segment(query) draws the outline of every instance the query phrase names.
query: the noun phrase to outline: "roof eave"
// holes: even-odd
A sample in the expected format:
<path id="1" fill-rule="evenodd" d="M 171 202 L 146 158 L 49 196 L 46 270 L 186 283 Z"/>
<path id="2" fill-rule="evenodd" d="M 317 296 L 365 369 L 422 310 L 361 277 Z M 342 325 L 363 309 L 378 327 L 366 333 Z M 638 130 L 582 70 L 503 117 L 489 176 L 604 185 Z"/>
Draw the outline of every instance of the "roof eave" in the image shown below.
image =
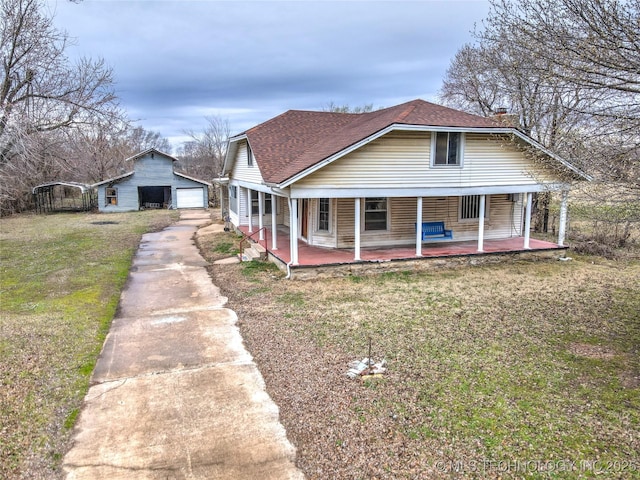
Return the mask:
<path id="1" fill-rule="evenodd" d="M 178 161 L 178 159 L 169 154 L 166 153 L 161 151 L 154 147 L 151 147 L 137 154 L 126 159 L 125 162 L 132 161 L 144 156 L 150 153 L 157 153 L 161 155 L 165 156 L 169 158 L 173 161 Z"/>
<path id="2" fill-rule="evenodd" d="M 246 133 L 243 133 L 230 138 L 229 138 L 226 151 L 225 160 L 223 164 L 222 175 L 229 175 L 229 170 L 232 166 L 237 152 L 237 146 L 240 141 L 245 140 L 248 142 L 248 137 Z"/>
<path id="3" fill-rule="evenodd" d="M 91 187 L 93 188 L 106 184 L 119 181 L 132 175 L 136 172 L 132 171 L 131 171 L 126 173 L 119 176 L 108 179 L 92 184 Z"/>
<path id="4" fill-rule="evenodd" d="M 212 185 L 211 183 L 186 175 L 186 174 L 174 171 L 173 173 L 178 176 L 195 182 L 198 183 L 211 187 Z"/>
<path id="5" fill-rule="evenodd" d="M 589 181 L 593 181 L 593 177 L 590 175 L 582 171 L 569 162 L 562 158 L 519 130 L 515 129 L 512 129 L 514 134 L 519 138 L 523 140 L 532 146 L 538 149 L 547 155 L 560 163 L 567 168 L 573 172 L 579 177 L 585 180 Z"/>

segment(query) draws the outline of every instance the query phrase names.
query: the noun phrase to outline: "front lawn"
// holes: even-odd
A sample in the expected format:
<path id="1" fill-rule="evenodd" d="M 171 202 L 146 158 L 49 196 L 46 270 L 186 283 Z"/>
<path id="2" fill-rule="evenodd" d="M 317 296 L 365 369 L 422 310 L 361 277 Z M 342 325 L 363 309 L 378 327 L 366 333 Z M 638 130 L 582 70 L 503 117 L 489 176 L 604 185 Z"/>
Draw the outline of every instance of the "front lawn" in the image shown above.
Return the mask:
<path id="1" fill-rule="evenodd" d="M 242 334 L 265 379 L 269 393 L 276 402 L 289 437 L 298 450 L 297 462 L 309 479 L 479 478 L 581 478 L 604 474 L 605 478 L 640 477 L 640 262 L 617 262 L 569 253 L 575 259 L 567 262 L 525 262 L 437 271 L 310 281 L 287 281 L 273 266 L 213 265 L 211 274 L 238 314 Z M 366 381 L 347 379 L 348 362 L 366 357 L 370 338 L 374 359 L 386 358 L 390 370 L 383 378 Z M 229 242 L 229 233 L 208 240 L 204 254 L 213 256 L 216 242 Z"/>
<path id="2" fill-rule="evenodd" d="M 143 233 L 163 228 L 177 218 L 177 212 L 157 210 L 122 214 L 93 214 L 21 215 L 0 219 L 0 386 L 0 478 L 56 478 L 60 476 L 59 465 L 68 445 L 70 434 L 87 388 L 89 378 L 116 309 L 120 293 L 126 279 L 132 257 Z"/>

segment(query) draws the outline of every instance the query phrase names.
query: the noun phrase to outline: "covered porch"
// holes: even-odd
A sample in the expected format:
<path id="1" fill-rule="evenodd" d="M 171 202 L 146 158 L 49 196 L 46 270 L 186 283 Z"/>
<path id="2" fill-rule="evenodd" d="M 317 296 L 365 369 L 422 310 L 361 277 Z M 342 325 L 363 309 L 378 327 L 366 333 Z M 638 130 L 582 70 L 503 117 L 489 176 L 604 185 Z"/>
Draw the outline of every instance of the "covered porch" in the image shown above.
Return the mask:
<path id="1" fill-rule="evenodd" d="M 404 229 L 396 238 L 381 245 L 367 245 L 363 239 L 366 228 L 366 212 L 360 212 L 368 202 L 364 197 L 343 199 L 341 213 L 353 222 L 343 228 L 343 235 L 352 235 L 351 244 L 326 246 L 314 244 L 308 237 L 309 226 L 319 215 L 319 210 L 311 215 L 307 199 L 284 198 L 247 188 L 241 197 L 246 197 L 245 210 L 253 213 L 246 216 L 247 224 L 235 225 L 244 233 L 261 244 L 274 259 L 290 267 L 302 267 L 326 265 L 339 265 L 466 256 L 478 257 L 522 252 L 562 250 L 564 245 L 567 205 L 567 190 L 561 192 L 560 223 L 557 243 L 535 239 L 530 236 L 532 191 L 524 192 L 522 205 L 505 200 L 505 191 L 493 192 L 494 211 L 498 212 L 502 201 L 502 213 L 511 210 L 511 216 L 494 214 L 494 225 L 522 224 L 521 228 L 514 236 L 512 228 L 488 238 L 485 217 L 490 195 L 483 193 L 476 196 L 475 210 L 476 222 L 464 224 L 467 234 L 447 239 L 425 240 L 423 233 L 416 225 L 424 225 L 423 221 L 430 214 L 431 208 L 425 210 L 423 197 L 402 199 L 405 208 L 396 208 L 396 216 L 404 215 L 399 222 L 394 221 L 395 228 Z M 514 222 L 513 209 L 522 209 L 522 214 Z M 281 204 L 285 211 L 279 221 L 277 213 Z M 242 205 L 239 201 L 237 211 L 242 212 Z M 345 205 L 351 205 L 351 211 L 346 211 Z M 453 223 L 459 229 L 464 225 Z M 271 225 L 278 225 L 274 231 Z"/>
<path id="2" fill-rule="evenodd" d="M 383 247 L 361 247 L 360 252 L 360 259 L 356 259 L 354 248 L 339 249 L 311 246 L 301 239 L 297 240 L 297 262 L 294 266 L 309 267 L 371 263 L 454 257 L 472 257 L 489 256 L 499 254 L 512 254 L 534 252 L 546 252 L 561 251 L 567 248 L 554 243 L 533 238 L 513 237 L 512 238 L 484 240 L 482 251 L 478 251 L 478 241 L 460 241 L 428 242 L 422 243 L 420 255 L 416 255 L 416 248 L 412 245 L 387 246 Z M 275 247 L 272 242 L 274 237 L 271 227 L 262 227 L 262 233 L 254 228 L 250 230 L 248 226 L 240 226 L 239 231 L 248 236 L 253 234 L 251 240 L 258 242 L 267 250 L 268 254 L 284 264 L 290 264 L 292 259 L 289 229 L 281 226 L 277 230 L 276 235 L 277 241 Z M 527 239 L 529 247 L 524 247 Z"/>

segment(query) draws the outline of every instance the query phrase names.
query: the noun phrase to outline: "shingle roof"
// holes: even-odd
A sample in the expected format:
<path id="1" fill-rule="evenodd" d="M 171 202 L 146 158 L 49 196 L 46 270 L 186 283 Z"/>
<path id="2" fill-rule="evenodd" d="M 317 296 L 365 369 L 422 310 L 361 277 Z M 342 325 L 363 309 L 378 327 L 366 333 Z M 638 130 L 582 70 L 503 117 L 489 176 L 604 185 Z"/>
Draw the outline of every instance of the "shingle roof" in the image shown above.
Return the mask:
<path id="1" fill-rule="evenodd" d="M 360 141 L 394 124 L 442 127 L 475 128 L 504 128 L 504 126 L 489 118 L 470 114 L 421 100 L 414 100 L 400 105 L 372 112 L 358 114 L 291 110 L 250 129 L 245 132 L 264 180 L 269 183 L 280 183 Z"/>

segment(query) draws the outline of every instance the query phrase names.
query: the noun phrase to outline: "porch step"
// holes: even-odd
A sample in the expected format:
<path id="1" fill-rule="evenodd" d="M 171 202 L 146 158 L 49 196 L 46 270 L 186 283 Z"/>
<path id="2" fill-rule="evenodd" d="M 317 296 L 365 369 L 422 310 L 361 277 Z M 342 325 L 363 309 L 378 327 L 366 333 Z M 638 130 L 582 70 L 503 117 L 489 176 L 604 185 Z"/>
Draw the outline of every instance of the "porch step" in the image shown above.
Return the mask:
<path id="1" fill-rule="evenodd" d="M 258 253 L 261 260 L 266 260 L 267 258 L 267 252 L 265 247 L 258 243 L 254 243 L 251 248 L 257 253 Z"/>
<path id="2" fill-rule="evenodd" d="M 263 246 L 257 243 L 253 243 L 250 247 L 244 249 L 242 257 L 242 261 L 246 261 L 261 260 L 263 261 L 267 259 L 267 255 L 266 250 Z"/>
<path id="3" fill-rule="evenodd" d="M 259 259 L 259 254 L 254 250 L 251 248 L 245 248 L 243 251 L 242 257 L 242 261 L 252 261 L 256 259 Z"/>

